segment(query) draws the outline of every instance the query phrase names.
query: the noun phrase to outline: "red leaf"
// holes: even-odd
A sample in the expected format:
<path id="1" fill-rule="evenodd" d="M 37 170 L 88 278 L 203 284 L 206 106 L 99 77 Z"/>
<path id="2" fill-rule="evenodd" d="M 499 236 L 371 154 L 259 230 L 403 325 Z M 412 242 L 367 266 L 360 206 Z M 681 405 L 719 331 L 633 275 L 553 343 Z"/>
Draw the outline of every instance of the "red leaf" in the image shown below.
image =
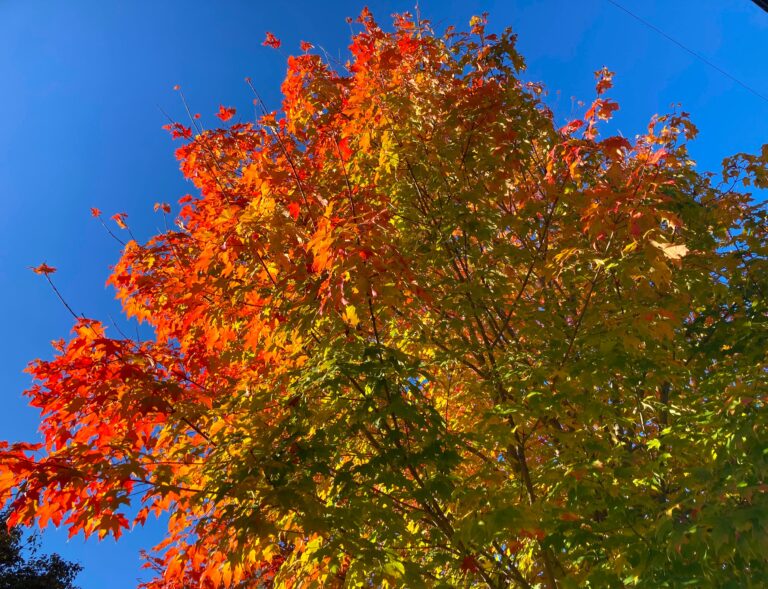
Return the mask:
<path id="1" fill-rule="evenodd" d="M 462 571 L 475 572 L 479 571 L 480 568 L 474 556 L 469 555 L 463 558 L 460 568 Z"/>
<path id="2" fill-rule="evenodd" d="M 299 203 L 295 202 L 290 202 L 287 206 L 290 216 L 295 220 L 297 220 L 299 215 L 300 207 Z"/>
<path id="3" fill-rule="evenodd" d="M 97 217 L 101 216 L 102 212 L 100 209 L 93 207 L 90 210 L 91 214 L 93 217 Z"/>
<path id="4" fill-rule="evenodd" d="M 606 120 L 606 121 L 610 119 L 615 111 L 619 109 L 619 105 L 613 101 L 605 99 L 596 99 L 593 103 L 590 109 L 585 114 L 585 118 L 589 120 L 597 119 Z"/>
<path id="5" fill-rule="evenodd" d="M 349 137 L 345 137 L 338 142 L 339 151 L 340 151 L 342 159 L 347 162 L 352 155 L 352 151 L 349 146 Z"/>
<path id="6" fill-rule="evenodd" d="M 584 125 L 584 121 L 579 119 L 575 119 L 564 126 L 560 129 L 560 133 L 564 135 L 570 135 L 576 131 Z"/>
<path id="7" fill-rule="evenodd" d="M 310 43 L 305 41 L 301 41 L 300 43 L 300 47 L 302 51 L 308 51 L 314 48 L 314 45 Z"/>
<path id="8" fill-rule="evenodd" d="M 612 76 L 613 78 L 613 73 L 605 67 L 595 73 L 597 80 L 596 89 L 598 96 L 603 94 L 607 90 L 613 87 Z"/>
<path id="9" fill-rule="evenodd" d="M 225 122 L 229 120 L 234 116 L 236 112 L 236 108 L 226 107 L 220 105 L 218 113 L 216 115 L 219 119 Z"/>
<path id="10" fill-rule="evenodd" d="M 632 149 L 632 145 L 626 138 L 619 136 L 612 136 L 602 141 L 601 144 L 608 152 L 618 152 L 623 149 L 630 150 Z"/>
<path id="11" fill-rule="evenodd" d="M 173 139 L 183 138 L 188 139 L 192 138 L 192 130 L 179 123 L 174 123 L 163 126 L 163 128 L 171 133 Z"/>
<path id="12" fill-rule="evenodd" d="M 267 32 L 265 39 L 262 45 L 271 47 L 276 49 L 281 46 L 281 41 L 270 32 Z"/>

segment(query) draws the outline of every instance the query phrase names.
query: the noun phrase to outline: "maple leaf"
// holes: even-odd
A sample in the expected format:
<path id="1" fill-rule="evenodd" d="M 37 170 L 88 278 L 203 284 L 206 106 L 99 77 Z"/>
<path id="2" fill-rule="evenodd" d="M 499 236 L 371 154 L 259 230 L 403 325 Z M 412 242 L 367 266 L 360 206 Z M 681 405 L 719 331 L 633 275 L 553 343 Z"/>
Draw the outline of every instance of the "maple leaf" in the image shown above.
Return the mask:
<path id="1" fill-rule="evenodd" d="M 469 22 L 471 29 L 472 34 L 479 35 L 483 35 L 485 28 L 487 24 L 487 14 L 479 15 L 472 16 Z"/>
<path id="2" fill-rule="evenodd" d="M 685 244 L 680 244 L 662 243 L 651 239 L 650 242 L 653 246 L 662 251 L 665 256 L 671 260 L 676 261 L 680 260 L 688 253 L 688 249 Z"/>
<path id="3" fill-rule="evenodd" d="M 171 123 L 173 124 L 164 125 L 163 128 L 171 133 L 172 139 L 180 139 L 178 138 L 191 139 L 192 137 L 192 132 L 191 128 L 185 126 L 179 123 Z"/>
<path id="4" fill-rule="evenodd" d="M 296 202 L 292 202 L 287 205 L 287 206 L 290 216 L 295 220 L 297 220 L 299 216 L 300 208 L 300 204 Z"/>
<path id="5" fill-rule="evenodd" d="M 262 43 L 262 45 L 271 47 L 275 49 L 279 48 L 281 46 L 281 42 L 275 35 L 267 31 L 265 39 Z"/>
<path id="6" fill-rule="evenodd" d="M 615 111 L 619 109 L 618 103 L 607 99 L 596 99 L 588 111 L 585 114 L 585 119 L 589 120 L 592 119 L 598 119 L 606 121 L 610 119 Z"/>
<path id="7" fill-rule="evenodd" d="M 100 209 L 93 207 L 90 210 L 90 212 L 93 217 L 97 217 L 101 216 L 102 212 Z"/>
<path id="8" fill-rule="evenodd" d="M 614 74 L 605 67 L 595 72 L 595 76 L 597 79 L 596 89 L 598 96 L 602 95 L 604 93 L 609 89 L 613 87 L 613 83 L 612 79 Z"/>
<path id="9" fill-rule="evenodd" d="M 560 129 L 560 133 L 564 135 L 570 135 L 572 134 L 584 125 L 584 121 L 579 119 L 575 119 Z"/>
<path id="10" fill-rule="evenodd" d="M 604 139 L 601 143 L 602 146 L 606 148 L 609 152 L 621 152 L 621 150 L 631 150 L 632 146 L 630 142 L 625 138 L 620 136 L 615 136 Z"/>
<path id="11" fill-rule="evenodd" d="M 123 229 L 127 229 L 127 224 L 124 222 L 127 217 L 127 213 L 115 213 L 111 218 L 117 224 L 119 228 Z"/>
<path id="12" fill-rule="evenodd" d="M 656 165 L 664 158 L 668 155 L 667 149 L 660 149 L 655 151 L 649 156 L 647 161 L 649 165 Z"/>
<path id="13" fill-rule="evenodd" d="M 300 43 L 300 47 L 302 51 L 309 51 L 314 48 L 314 44 L 305 41 L 301 41 Z"/>
<path id="14" fill-rule="evenodd" d="M 219 119 L 225 122 L 229 120 L 234 116 L 236 112 L 236 108 L 226 107 L 220 104 L 219 110 L 216 115 Z"/>
<path id="15" fill-rule="evenodd" d="M 48 275 L 56 272 L 56 268 L 48 265 L 45 263 L 43 263 L 38 266 L 31 269 L 37 274 Z"/>
<path id="16" fill-rule="evenodd" d="M 344 315 L 345 321 L 349 323 L 352 327 L 356 327 L 359 323 L 359 319 L 355 307 L 351 305 L 347 305 L 344 311 Z"/>

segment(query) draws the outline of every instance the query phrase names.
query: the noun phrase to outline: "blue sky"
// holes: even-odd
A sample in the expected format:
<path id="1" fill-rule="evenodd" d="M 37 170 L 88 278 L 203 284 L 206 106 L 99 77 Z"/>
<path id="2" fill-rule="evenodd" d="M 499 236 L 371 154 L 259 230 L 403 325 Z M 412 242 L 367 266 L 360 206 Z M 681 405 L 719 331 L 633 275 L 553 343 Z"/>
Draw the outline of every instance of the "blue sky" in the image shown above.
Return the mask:
<path id="1" fill-rule="evenodd" d="M 124 210 L 137 237 L 146 239 L 161 228 L 152 206 L 157 201 L 173 202 L 192 189 L 180 175 L 159 107 L 183 121 L 183 108 L 172 86 L 180 83 L 193 109 L 212 127 L 219 103 L 238 107 L 241 116 L 251 111 L 251 94 L 242 80 L 249 75 L 270 107 L 277 107 L 286 54 L 298 51 L 299 40 L 306 40 L 344 58 L 350 31 L 344 17 L 357 15 L 364 3 L 338 0 L 278 2 L 191 0 L 49 0 L 0 0 L 0 178 L 0 306 L 4 311 L 4 335 L 0 340 L 0 439 L 36 439 L 36 414 L 20 395 L 30 382 L 22 370 L 30 359 L 50 356 L 50 341 L 67 335 L 72 320 L 42 279 L 27 269 L 44 261 L 58 268 L 55 281 L 75 310 L 106 321 L 121 314 L 104 282 L 120 248 L 88 214 L 93 205 L 110 214 Z M 751 93 L 604 0 L 526 0 L 484 1 L 420 0 L 421 14 L 437 25 L 465 26 L 471 15 L 488 10 L 492 30 L 512 26 L 519 34 L 519 47 L 528 62 L 527 78 L 546 83 L 550 103 L 563 121 L 574 111 L 575 101 L 593 98 L 593 72 L 604 65 L 617 72 L 611 96 L 622 104 L 614 126 L 626 136 L 641 132 L 652 114 L 681 102 L 701 131 L 691 151 L 702 169 L 717 169 L 722 158 L 737 151 L 756 151 L 768 138 L 768 102 Z M 760 93 L 768 97 L 768 16 L 748 0 L 620 0 L 623 5 Z M 142 574 L 137 550 L 161 539 L 162 526 L 151 523 L 116 542 L 75 539 L 67 542 L 65 531 L 46 530 L 43 548 L 81 562 L 85 568 L 78 581 L 83 589 L 129 589 Z M 367 4 L 382 23 L 391 13 L 412 9 L 415 0 L 400 2 L 371 1 Z M 283 40 L 283 53 L 260 46 L 267 29 Z"/>

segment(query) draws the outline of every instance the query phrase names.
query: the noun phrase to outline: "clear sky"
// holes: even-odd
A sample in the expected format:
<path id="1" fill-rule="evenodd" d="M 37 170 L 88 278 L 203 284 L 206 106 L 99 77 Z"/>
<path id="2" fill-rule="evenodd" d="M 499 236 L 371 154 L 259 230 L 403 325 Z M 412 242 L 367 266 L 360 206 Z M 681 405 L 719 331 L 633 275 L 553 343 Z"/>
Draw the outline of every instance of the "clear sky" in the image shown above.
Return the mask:
<path id="1" fill-rule="evenodd" d="M 111 316 L 125 326 L 104 282 L 120 250 L 88 212 L 93 205 L 110 214 L 124 210 L 136 236 L 145 239 L 161 229 L 151 206 L 158 201 L 174 202 L 191 189 L 179 173 L 160 107 L 182 121 L 183 109 L 172 87 L 180 83 L 192 107 L 211 127 L 219 104 L 238 107 L 240 117 L 252 112 L 251 95 L 243 81 L 249 75 L 269 105 L 277 108 L 286 54 L 297 52 L 300 39 L 310 41 L 335 56 L 345 57 L 350 31 L 344 17 L 358 15 L 363 1 L 147 0 L 0 0 L 0 275 L 0 308 L 5 312 L 0 343 L 0 439 L 36 439 L 36 416 L 21 396 L 30 378 L 21 372 L 30 359 L 50 356 L 50 341 L 67 335 L 72 320 L 42 279 L 27 268 L 45 261 L 58 268 L 56 283 L 76 311 L 109 322 Z M 759 98 L 605 0 L 420 0 L 421 15 L 439 26 L 466 26 L 471 15 L 488 11 L 492 30 L 512 26 L 519 34 L 519 47 L 528 62 L 527 78 L 545 82 L 552 107 L 564 122 L 579 101 L 593 98 L 593 72 L 604 65 L 617 72 L 611 96 L 622 104 L 614 126 L 627 136 L 641 132 L 652 113 L 667 111 L 672 103 L 682 103 L 701 131 L 691 152 L 702 169 L 717 169 L 722 158 L 737 151 L 757 151 L 768 139 L 768 100 Z M 768 16 L 748 0 L 619 0 L 624 6 L 763 95 L 768 97 Z M 162 525 L 150 523 L 115 542 L 67 540 L 65 531 L 47 530 L 43 548 L 81 562 L 85 569 L 78 580 L 83 589 L 129 589 L 141 575 L 138 547 L 149 547 L 162 536 Z M 413 9 L 415 0 L 368 2 L 375 15 L 384 24 L 392 13 Z M 283 40 L 280 52 L 260 46 L 267 29 Z"/>

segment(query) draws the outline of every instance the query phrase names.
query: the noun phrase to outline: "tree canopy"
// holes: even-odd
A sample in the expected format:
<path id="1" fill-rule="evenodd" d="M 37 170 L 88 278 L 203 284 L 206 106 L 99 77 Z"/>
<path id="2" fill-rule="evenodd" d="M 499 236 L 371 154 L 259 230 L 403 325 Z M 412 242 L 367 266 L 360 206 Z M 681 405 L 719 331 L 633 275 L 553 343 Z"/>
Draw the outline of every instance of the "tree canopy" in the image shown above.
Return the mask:
<path id="1" fill-rule="evenodd" d="M 166 230 L 143 244 L 130 238 L 110 278 L 127 316 L 151 325 L 153 337 L 142 342 L 114 334 L 96 319 L 78 318 L 71 339 L 55 343 L 55 356 L 29 366 L 36 382 L 26 394 L 42 414 L 43 444 L 1 444 L 0 493 L 9 498 L 13 522 L 64 525 L 73 533 L 113 535 L 155 513 L 169 513 L 168 537 L 147 556 L 157 575 L 147 589 L 294 587 L 758 587 L 768 575 L 768 503 L 766 499 L 766 291 L 768 284 L 766 213 L 747 191 L 768 185 L 768 149 L 727 159 L 721 176 L 698 172 L 686 148 L 697 132 L 684 111 L 653 117 L 642 136 L 610 136 L 612 73 L 597 71 L 596 98 L 577 120 L 558 126 L 541 85 L 524 80 L 513 33 L 489 34 L 484 17 L 472 18 L 469 32 L 434 32 L 429 23 L 404 14 L 385 30 L 364 10 L 345 65 L 332 62 L 306 42 L 288 61 L 281 110 L 270 112 L 253 91 L 263 115 L 249 123 L 222 105 L 220 129 L 204 130 L 196 118 L 170 124 L 184 176 L 195 184 Z M 159 202 L 155 210 L 168 219 L 172 207 Z M 54 269 L 44 264 L 35 270 L 50 279 Z"/>
<path id="2" fill-rule="evenodd" d="M 3 512 L 0 516 L 0 589 L 77 589 L 73 584 L 76 577 L 82 569 L 80 565 L 66 561 L 56 554 L 41 556 L 37 556 L 40 541 L 39 536 L 35 534 L 29 536 L 25 539 L 21 530 L 17 528 L 7 528 L 7 514 Z"/>

